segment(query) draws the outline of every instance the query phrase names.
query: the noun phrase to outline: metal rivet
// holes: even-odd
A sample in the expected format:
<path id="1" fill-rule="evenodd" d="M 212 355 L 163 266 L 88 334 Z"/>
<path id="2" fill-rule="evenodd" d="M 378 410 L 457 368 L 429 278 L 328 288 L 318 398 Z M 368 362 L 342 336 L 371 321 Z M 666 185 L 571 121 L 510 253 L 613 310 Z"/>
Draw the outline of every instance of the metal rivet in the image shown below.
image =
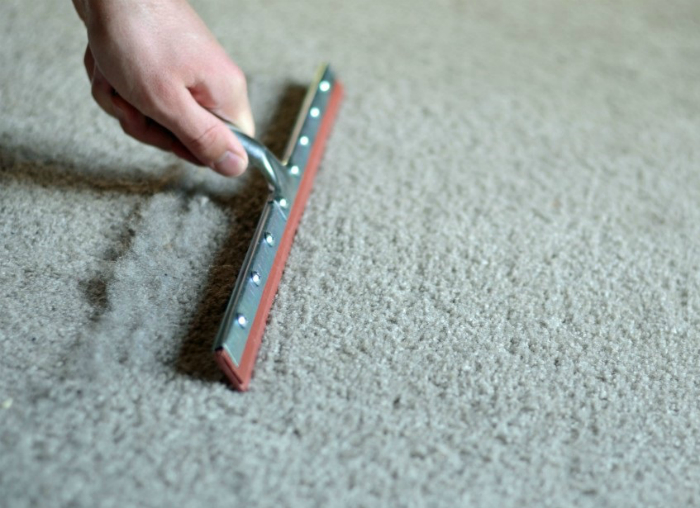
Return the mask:
<path id="1" fill-rule="evenodd" d="M 299 167 L 295 165 L 293 165 L 289 170 L 292 175 L 298 175 L 299 173 Z"/>
<path id="2" fill-rule="evenodd" d="M 247 324 L 247 320 L 245 316 L 242 314 L 238 314 L 236 318 L 236 321 L 240 327 L 245 328 Z"/>
<path id="3" fill-rule="evenodd" d="M 251 273 L 251 281 L 257 286 L 259 285 L 261 281 L 261 277 L 259 273 L 255 271 Z"/>
<path id="4" fill-rule="evenodd" d="M 310 111 L 310 116 L 314 118 L 315 118 L 319 117 L 320 113 L 320 109 L 316 107 L 312 107 Z"/>
<path id="5" fill-rule="evenodd" d="M 329 82 L 324 80 L 323 82 L 322 80 L 319 86 L 319 87 L 322 92 L 327 92 L 330 88 L 330 84 Z"/>
<path id="6" fill-rule="evenodd" d="M 278 202 L 281 208 L 287 208 L 288 204 L 287 200 L 284 198 L 280 198 Z"/>
<path id="7" fill-rule="evenodd" d="M 302 146 L 307 146 L 309 143 L 309 138 L 306 136 L 302 136 L 299 140 L 299 144 Z"/>
<path id="8" fill-rule="evenodd" d="M 264 242 L 271 246 L 274 245 L 274 239 L 272 235 L 268 232 L 266 232 L 264 236 Z"/>

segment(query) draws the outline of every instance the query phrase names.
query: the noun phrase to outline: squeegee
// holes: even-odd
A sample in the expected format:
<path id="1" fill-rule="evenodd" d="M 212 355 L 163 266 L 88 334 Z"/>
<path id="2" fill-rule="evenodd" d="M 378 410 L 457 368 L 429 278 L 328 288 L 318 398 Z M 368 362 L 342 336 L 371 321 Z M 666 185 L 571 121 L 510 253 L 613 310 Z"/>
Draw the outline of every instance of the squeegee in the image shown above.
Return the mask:
<path id="1" fill-rule="evenodd" d="M 267 181 L 270 192 L 230 298 L 214 344 L 214 355 L 219 366 L 234 387 L 242 391 L 248 388 L 270 309 L 273 303 L 295 233 L 303 212 L 333 123 L 343 94 L 343 88 L 328 65 L 322 65 L 309 88 L 283 157 L 280 161 L 263 145 L 231 125 L 229 127 L 242 143 L 249 157 L 249 165 L 259 169 Z"/>

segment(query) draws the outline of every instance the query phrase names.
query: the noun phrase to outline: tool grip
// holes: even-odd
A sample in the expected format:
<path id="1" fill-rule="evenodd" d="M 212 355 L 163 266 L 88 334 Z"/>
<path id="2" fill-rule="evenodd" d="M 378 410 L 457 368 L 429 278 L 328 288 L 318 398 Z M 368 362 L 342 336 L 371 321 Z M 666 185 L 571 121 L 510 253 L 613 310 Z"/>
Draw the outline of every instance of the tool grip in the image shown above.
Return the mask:
<path id="1" fill-rule="evenodd" d="M 285 167 L 272 153 L 267 147 L 257 140 L 249 136 L 232 123 L 224 119 L 219 117 L 236 136 L 242 145 L 248 155 L 249 161 L 249 166 L 255 167 L 261 171 L 274 195 L 275 200 L 285 196 L 285 189 L 288 185 Z"/>

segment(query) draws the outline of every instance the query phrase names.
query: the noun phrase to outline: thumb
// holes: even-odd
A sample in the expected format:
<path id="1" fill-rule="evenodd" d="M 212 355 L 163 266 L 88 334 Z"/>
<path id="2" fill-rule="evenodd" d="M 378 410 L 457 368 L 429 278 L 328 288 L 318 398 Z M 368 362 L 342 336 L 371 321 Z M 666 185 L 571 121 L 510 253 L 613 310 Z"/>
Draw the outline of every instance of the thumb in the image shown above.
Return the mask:
<path id="1" fill-rule="evenodd" d="M 187 92 L 180 95 L 174 103 L 170 105 L 168 114 L 161 118 L 153 118 L 159 123 L 172 132 L 182 143 L 200 162 L 225 176 L 238 176 L 244 172 L 248 164 L 248 157 L 243 147 L 236 137 L 224 123 L 213 114 L 205 109 Z"/>

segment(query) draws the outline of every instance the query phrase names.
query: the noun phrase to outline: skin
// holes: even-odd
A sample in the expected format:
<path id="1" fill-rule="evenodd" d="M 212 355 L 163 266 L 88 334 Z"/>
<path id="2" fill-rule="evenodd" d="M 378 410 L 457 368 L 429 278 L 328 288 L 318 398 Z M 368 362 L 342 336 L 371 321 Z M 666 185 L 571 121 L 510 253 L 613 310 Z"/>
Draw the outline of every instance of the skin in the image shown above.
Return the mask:
<path id="1" fill-rule="evenodd" d="M 87 29 L 88 41 L 84 62 L 92 87 L 93 98 L 106 113 L 118 119 L 125 133 L 142 142 L 173 153 L 192 163 L 208 166 L 226 176 L 239 176 L 246 168 L 248 161 L 247 155 L 238 140 L 218 117 L 224 118 L 251 136 L 254 136 L 254 123 L 248 99 L 245 75 L 228 56 L 186 0 L 72 0 Z"/>

